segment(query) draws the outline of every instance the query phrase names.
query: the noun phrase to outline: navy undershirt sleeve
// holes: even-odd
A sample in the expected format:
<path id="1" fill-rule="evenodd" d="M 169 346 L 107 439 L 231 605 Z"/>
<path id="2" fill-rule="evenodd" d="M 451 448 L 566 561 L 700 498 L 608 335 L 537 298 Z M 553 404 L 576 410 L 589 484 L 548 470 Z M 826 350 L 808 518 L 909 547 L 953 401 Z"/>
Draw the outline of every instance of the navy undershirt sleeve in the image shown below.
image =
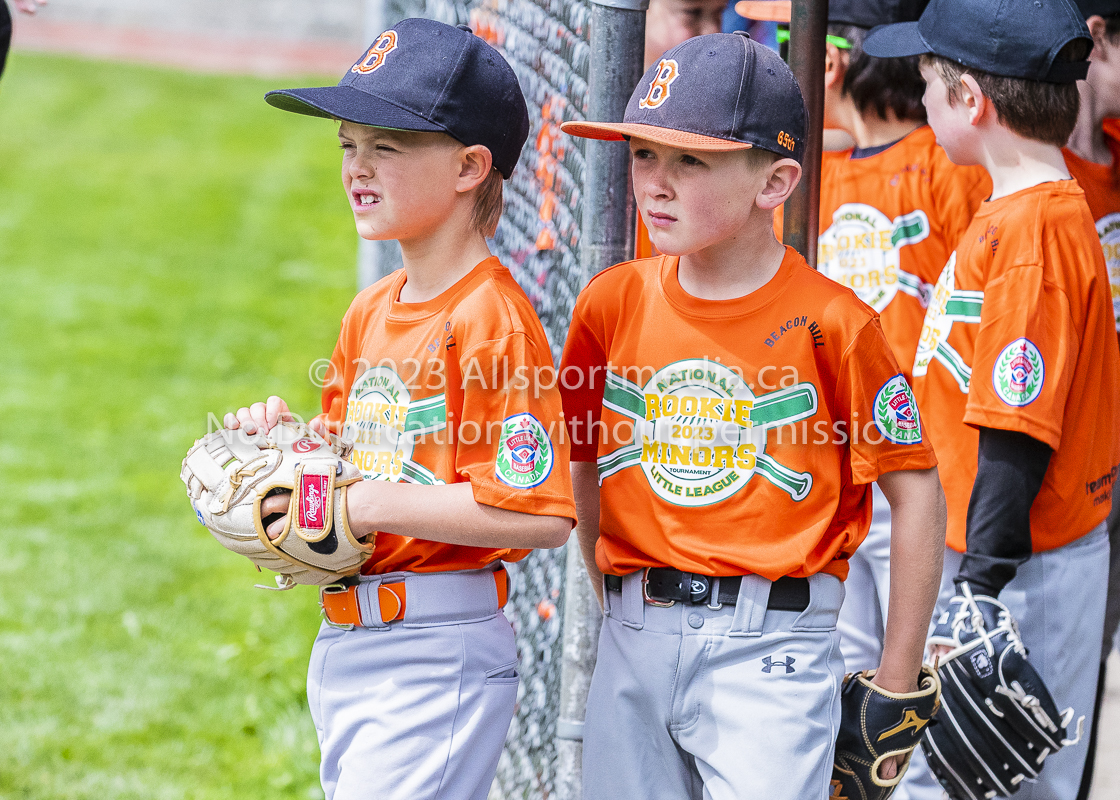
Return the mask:
<path id="1" fill-rule="evenodd" d="M 1030 510 L 1041 487 L 1053 451 L 1049 446 L 1023 433 L 982 427 L 979 432 L 978 472 L 971 495 L 967 516 L 965 553 L 955 583 L 968 582 L 974 593 L 997 597 L 1002 588 L 1015 577 L 1018 566 L 1031 557 Z"/>

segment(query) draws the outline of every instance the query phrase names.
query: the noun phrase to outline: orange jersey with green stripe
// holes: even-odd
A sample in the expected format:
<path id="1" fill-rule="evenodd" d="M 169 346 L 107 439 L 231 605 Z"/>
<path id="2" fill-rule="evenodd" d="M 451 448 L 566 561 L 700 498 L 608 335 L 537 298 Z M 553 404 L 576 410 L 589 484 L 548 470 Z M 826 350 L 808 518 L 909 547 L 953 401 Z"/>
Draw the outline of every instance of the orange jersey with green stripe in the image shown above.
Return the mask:
<path id="1" fill-rule="evenodd" d="M 817 270 L 850 289 L 879 313 L 883 331 L 909 379 L 929 292 L 980 203 L 991 193 L 991 180 L 982 168 L 954 166 L 937 144 L 931 128 L 923 125 L 886 149 L 873 154 L 853 159 L 853 150 L 822 153 L 820 211 Z"/>
<path id="2" fill-rule="evenodd" d="M 1114 154 L 1112 165 L 1097 164 L 1081 158 L 1068 149 L 1062 151 L 1071 174 L 1084 191 L 1102 245 L 1111 286 L 1114 314 L 1118 332 L 1120 332 L 1120 120 L 1104 120 L 1104 133 Z"/>
<path id="3" fill-rule="evenodd" d="M 968 506 L 977 469 L 979 427 L 1022 432 L 1054 449 L 1042 487 L 1031 509 L 1032 544 L 1036 552 L 1060 547 L 1084 535 L 1107 516 L 1120 453 L 1116 426 L 1120 362 L 1107 272 L 1083 192 L 1074 181 L 1047 182 L 982 205 L 939 278 L 925 318 L 914 366 L 915 391 L 928 425 L 929 437 L 944 467 L 940 471 L 948 507 L 947 544 L 964 552 Z"/>
<path id="4" fill-rule="evenodd" d="M 766 285 L 741 299 L 706 301 L 687 294 L 678 283 L 678 258 L 665 256 L 619 264 L 596 276 L 579 296 L 563 357 L 561 383 L 574 460 L 596 461 L 601 482 L 601 513 L 597 563 L 604 573 L 623 574 L 643 567 L 664 566 L 715 576 L 757 573 L 771 579 L 827 572 L 846 577 L 847 559 L 866 535 L 871 513 L 870 483 L 886 471 L 929 468 L 936 465 L 908 385 L 882 334 L 876 314 L 849 291 L 815 272 L 789 247 L 780 268 Z"/>
<path id="5" fill-rule="evenodd" d="M 489 258 L 438 297 L 423 303 L 403 303 L 398 299 L 406 277 L 401 269 L 358 294 L 344 318 L 323 389 L 322 405 L 326 422 L 356 444 L 351 458 L 368 480 L 402 481 L 430 485 L 470 482 L 477 503 L 525 513 L 575 518 L 565 433 L 550 351 L 545 333 L 527 297 L 497 258 Z M 363 573 L 374 574 L 405 570 L 417 572 L 476 569 L 498 559 L 517 561 L 529 551 L 458 546 L 381 532 Z"/>

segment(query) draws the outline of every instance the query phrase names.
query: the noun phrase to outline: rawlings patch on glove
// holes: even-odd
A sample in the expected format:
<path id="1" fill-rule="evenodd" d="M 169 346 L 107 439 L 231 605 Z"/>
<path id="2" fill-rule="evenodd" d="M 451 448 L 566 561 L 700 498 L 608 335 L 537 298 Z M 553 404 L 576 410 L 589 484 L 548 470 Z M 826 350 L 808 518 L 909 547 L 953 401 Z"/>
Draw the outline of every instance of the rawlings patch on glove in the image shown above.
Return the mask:
<path id="1" fill-rule="evenodd" d="M 929 731 L 921 744 L 931 769 L 953 800 L 982 800 L 1013 795 L 1024 779 L 1037 777 L 1047 756 L 1080 740 L 1084 716 L 1077 720 L 1075 739 L 1067 739 L 1067 729 L 1075 714 L 1071 707 L 1060 713 L 1043 680 L 1030 663 L 1016 623 L 1006 606 L 991 597 L 974 596 L 966 582 L 939 619 L 928 644 L 953 648 L 940 662 L 939 673 L 944 690 L 939 725 Z"/>
<path id="2" fill-rule="evenodd" d="M 181 475 L 197 518 L 224 547 L 249 558 L 256 566 L 276 572 L 277 590 L 289 589 L 297 584 L 326 585 L 358 572 L 373 550 L 373 543 L 358 542 L 350 532 L 346 507 L 347 487 L 363 478 L 359 469 L 347 460 L 351 447 L 333 434 L 327 440 L 305 425 L 281 422 L 268 433 L 248 436 L 239 430 L 216 430 L 196 442 L 183 461 Z M 260 513 L 261 503 L 268 495 L 284 491 L 292 492 L 285 530 L 273 541 L 268 538 Z"/>
<path id="3" fill-rule="evenodd" d="M 833 766 L 831 799 L 846 798 L 850 800 L 886 800 L 905 774 L 912 752 L 919 743 L 928 724 L 937 712 L 941 688 L 937 675 L 929 666 L 923 666 L 918 683 L 919 691 L 901 694 L 890 692 L 872 683 L 875 670 L 847 674 L 841 692 L 841 720 Z M 878 771 L 886 759 L 900 755 L 905 756 L 896 774 L 888 779 L 881 778 Z"/>

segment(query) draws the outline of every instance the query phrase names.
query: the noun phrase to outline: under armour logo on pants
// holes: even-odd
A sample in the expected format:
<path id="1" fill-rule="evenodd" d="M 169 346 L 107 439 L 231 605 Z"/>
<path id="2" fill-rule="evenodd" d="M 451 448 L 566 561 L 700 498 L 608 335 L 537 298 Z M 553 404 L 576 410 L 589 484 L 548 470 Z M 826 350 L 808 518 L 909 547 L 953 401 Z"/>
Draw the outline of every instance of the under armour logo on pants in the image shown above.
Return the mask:
<path id="1" fill-rule="evenodd" d="M 780 661 L 774 662 L 770 656 L 767 656 L 762 659 L 764 665 L 762 669 L 763 673 L 770 673 L 774 667 L 785 667 L 785 675 L 795 671 L 793 665 L 795 662 L 795 658 L 791 656 L 787 658 L 784 662 Z"/>

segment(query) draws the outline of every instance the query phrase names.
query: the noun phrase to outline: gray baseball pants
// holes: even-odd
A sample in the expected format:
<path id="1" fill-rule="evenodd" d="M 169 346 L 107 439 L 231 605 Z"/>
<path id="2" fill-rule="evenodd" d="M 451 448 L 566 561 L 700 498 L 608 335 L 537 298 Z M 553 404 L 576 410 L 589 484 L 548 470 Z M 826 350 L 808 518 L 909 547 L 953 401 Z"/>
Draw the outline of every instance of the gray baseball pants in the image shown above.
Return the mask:
<path id="1" fill-rule="evenodd" d="M 686 800 L 823 800 L 827 798 L 839 718 L 839 690 L 844 670 L 835 623 L 844 593 L 842 581 L 825 573 L 810 578 L 810 604 L 803 612 L 766 610 L 771 582 L 757 575 L 744 576 L 736 604 L 719 608 L 679 603 L 667 609 L 646 604 L 641 595 L 641 571 L 624 577 L 622 594 L 607 591 L 604 623 L 587 705 L 583 748 L 584 800 Z"/>

